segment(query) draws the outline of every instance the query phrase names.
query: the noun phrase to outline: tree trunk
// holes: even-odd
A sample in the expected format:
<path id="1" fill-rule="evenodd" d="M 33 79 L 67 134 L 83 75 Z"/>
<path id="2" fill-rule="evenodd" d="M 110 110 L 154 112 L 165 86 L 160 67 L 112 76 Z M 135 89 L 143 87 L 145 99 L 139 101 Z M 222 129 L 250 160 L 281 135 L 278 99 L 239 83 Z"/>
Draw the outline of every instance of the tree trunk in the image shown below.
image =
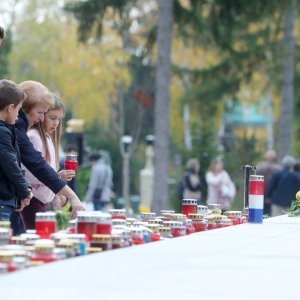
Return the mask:
<path id="1" fill-rule="evenodd" d="M 291 153 L 292 133 L 293 107 L 294 109 L 294 87 L 295 65 L 295 42 L 293 33 L 294 29 L 294 17 L 296 6 L 295 0 L 291 0 L 290 4 L 287 8 L 285 13 L 284 26 L 284 33 L 282 49 L 282 76 L 281 99 L 281 107 L 280 130 L 280 145 L 279 158 L 282 159 L 286 155 Z"/>
<path id="2" fill-rule="evenodd" d="M 171 56 L 172 33 L 173 21 L 173 14 L 174 0 L 157 0 L 158 6 L 158 28 L 157 37 L 158 57 L 156 65 L 155 92 L 155 122 L 155 174 L 154 179 L 152 209 L 154 212 L 158 212 L 162 209 L 168 208 L 168 182 L 169 150 L 169 132 L 170 98 Z"/>

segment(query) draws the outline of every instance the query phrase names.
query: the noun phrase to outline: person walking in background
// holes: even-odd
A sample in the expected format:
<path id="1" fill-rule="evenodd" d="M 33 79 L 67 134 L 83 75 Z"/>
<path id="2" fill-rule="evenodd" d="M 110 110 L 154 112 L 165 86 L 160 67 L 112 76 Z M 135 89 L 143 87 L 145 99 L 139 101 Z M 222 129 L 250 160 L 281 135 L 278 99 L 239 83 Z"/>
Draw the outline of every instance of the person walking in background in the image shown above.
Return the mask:
<path id="1" fill-rule="evenodd" d="M 27 134 L 27 129 L 44 120 L 44 115 L 54 103 L 53 97 L 47 88 L 37 81 L 25 81 L 19 85 L 28 97 L 24 102 L 19 112 L 18 119 L 16 122 L 16 129 L 22 164 L 40 181 L 51 189 L 54 194 L 58 194 L 64 196 L 70 201 L 72 208 L 72 218 L 76 216 L 77 211 L 85 209 L 81 202 L 75 193 L 67 186 L 65 181 L 61 179 L 59 175 L 47 162 L 42 156 L 41 152 L 37 151 L 33 146 Z"/>
<path id="2" fill-rule="evenodd" d="M 293 169 L 296 162 L 292 156 L 287 155 L 283 158 L 282 163 L 283 169 L 280 171 L 273 174 L 271 178 L 267 193 L 267 197 L 271 200 L 271 215 L 272 217 L 276 216 L 281 215 L 290 207 L 291 203 L 295 198 L 296 194 L 300 188 L 300 177 Z"/>
<path id="3" fill-rule="evenodd" d="M 230 177 L 228 173 L 224 170 L 222 161 L 217 158 L 211 161 L 210 165 L 205 177 L 208 188 L 207 204 L 220 204 L 223 211 L 229 210 L 234 200 L 236 194 L 236 190 L 235 186 Z"/>
<path id="4" fill-rule="evenodd" d="M 94 204 L 94 210 L 106 210 L 111 201 L 112 193 L 112 170 L 110 166 L 106 164 L 102 158 L 100 151 L 93 151 L 90 156 L 89 159 L 92 164 L 91 173 L 88 186 L 88 189 L 85 196 L 85 201 L 89 202 Z"/>
<path id="5" fill-rule="evenodd" d="M 32 127 L 27 133 L 28 136 L 35 149 L 40 152 L 48 164 L 56 171 L 59 169 L 59 147 L 62 127 L 61 122 L 64 115 L 64 108 L 63 104 L 57 96 L 53 94 L 54 103 L 45 114 L 43 122 L 39 122 Z M 33 197 L 29 205 L 20 213 L 26 230 L 35 228 L 35 214 L 38 212 L 46 212 L 46 204 L 50 204 L 54 210 L 61 208 L 63 203 L 66 202 L 66 198 L 58 195 L 57 196 L 45 185 L 38 180 L 31 172 L 26 169 L 25 172 L 26 177 L 32 187 Z M 75 175 L 75 171 L 71 170 L 62 170 L 57 173 L 63 180 L 68 181 L 72 179 Z"/>
<path id="6" fill-rule="evenodd" d="M 20 156 L 14 125 L 20 108 L 23 102 L 26 98 L 26 94 L 20 89 L 18 85 L 11 81 L 7 80 L 0 80 L 0 158 L 0 221 L 10 221 L 12 215 L 15 210 L 21 211 L 24 207 L 28 205 L 32 197 L 32 194 L 30 185 L 26 180 L 21 169 Z M 17 229 L 19 228 L 14 228 L 14 234 L 18 234 Z"/>
<path id="7" fill-rule="evenodd" d="M 265 155 L 265 160 L 259 163 L 258 162 L 256 173 L 258 175 L 263 175 L 264 177 L 264 214 L 270 215 L 271 211 L 271 207 L 270 200 L 267 195 L 267 193 L 270 183 L 271 178 L 273 174 L 281 170 L 283 168 L 278 164 L 277 163 L 277 156 L 275 151 L 273 150 L 268 150 Z"/>
<path id="8" fill-rule="evenodd" d="M 199 177 L 200 165 L 199 160 L 195 158 L 192 158 L 187 161 L 186 166 L 183 177 L 181 180 L 179 187 L 179 198 L 181 202 L 183 198 L 184 199 L 195 199 L 199 202 L 197 203 L 200 204 L 201 196 L 201 189 L 202 187 L 201 182 Z"/>
<path id="9" fill-rule="evenodd" d="M 0 46 L 2 42 L 4 40 L 5 34 L 4 28 L 0 26 Z"/>

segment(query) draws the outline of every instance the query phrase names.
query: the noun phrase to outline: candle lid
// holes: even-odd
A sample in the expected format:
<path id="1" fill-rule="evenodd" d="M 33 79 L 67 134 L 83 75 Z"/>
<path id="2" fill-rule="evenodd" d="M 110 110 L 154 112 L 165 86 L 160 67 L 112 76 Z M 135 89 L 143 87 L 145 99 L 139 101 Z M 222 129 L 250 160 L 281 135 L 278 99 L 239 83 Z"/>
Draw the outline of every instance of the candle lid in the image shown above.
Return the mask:
<path id="1" fill-rule="evenodd" d="M 225 215 L 229 217 L 242 217 L 242 211 L 225 211 L 224 214 Z"/>
<path id="2" fill-rule="evenodd" d="M 77 155 L 75 154 L 70 154 L 66 155 L 66 160 L 77 161 Z"/>
<path id="3" fill-rule="evenodd" d="M 154 212 L 149 212 L 145 213 L 147 212 L 142 212 L 140 215 L 141 218 L 150 218 L 155 219 L 156 215 L 156 213 Z"/>
<path id="4" fill-rule="evenodd" d="M 106 221 L 104 222 L 111 221 L 112 217 L 112 215 L 110 214 L 100 212 L 102 213 L 100 213 L 98 212 L 95 214 L 96 222 L 101 222 Z"/>
<path id="5" fill-rule="evenodd" d="M 195 199 L 183 199 L 182 201 L 182 205 L 197 205 L 197 200 Z"/>
<path id="6" fill-rule="evenodd" d="M 170 233 L 171 231 L 170 227 L 162 226 L 160 227 L 158 227 L 158 231 L 161 233 Z"/>
<path id="7" fill-rule="evenodd" d="M 88 247 L 87 246 L 86 251 L 88 254 L 97 253 L 102 251 L 102 248 L 100 247 Z"/>
<path id="8" fill-rule="evenodd" d="M 35 220 L 38 221 L 56 221 L 56 214 L 53 212 L 37 212 L 35 215 Z"/>
<path id="9" fill-rule="evenodd" d="M 189 218 L 193 220 L 203 220 L 204 216 L 201 214 L 189 214 Z"/>
<path id="10" fill-rule="evenodd" d="M 106 234 L 93 234 L 92 237 L 92 242 L 100 242 L 107 243 L 111 240 L 111 236 Z"/>
<path id="11" fill-rule="evenodd" d="M 166 221 L 162 223 L 164 224 L 162 225 L 170 227 L 171 228 L 181 228 L 183 226 L 183 222 L 175 221 Z"/>

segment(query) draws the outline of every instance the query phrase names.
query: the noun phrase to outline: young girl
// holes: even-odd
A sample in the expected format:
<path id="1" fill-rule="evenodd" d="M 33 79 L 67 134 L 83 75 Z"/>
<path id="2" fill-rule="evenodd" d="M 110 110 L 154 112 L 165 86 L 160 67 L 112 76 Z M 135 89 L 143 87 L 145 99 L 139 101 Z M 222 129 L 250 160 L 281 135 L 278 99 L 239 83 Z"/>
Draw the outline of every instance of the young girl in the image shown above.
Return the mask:
<path id="1" fill-rule="evenodd" d="M 34 125 L 27 133 L 30 140 L 36 150 L 42 153 L 43 156 L 50 166 L 57 171 L 59 167 L 59 147 L 61 135 L 61 122 L 64 115 L 64 107 L 61 101 L 53 93 L 54 105 L 44 114 L 44 120 Z M 55 203 L 59 202 L 59 198 L 49 188 L 42 183 L 31 173 L 26 169 L 25 175 L 32 187 L 33 197 L 29 205 L 22 211 L 21 215 L 26 229 L 35 229 L 35 212 L 42 212 L 46 211 L 46 205 L 49 203 Z M 58 173 L 61 178 L 67 181 L 72 179 L 75 175 L 75 171 L 71 170 L 63 170 Z"/>

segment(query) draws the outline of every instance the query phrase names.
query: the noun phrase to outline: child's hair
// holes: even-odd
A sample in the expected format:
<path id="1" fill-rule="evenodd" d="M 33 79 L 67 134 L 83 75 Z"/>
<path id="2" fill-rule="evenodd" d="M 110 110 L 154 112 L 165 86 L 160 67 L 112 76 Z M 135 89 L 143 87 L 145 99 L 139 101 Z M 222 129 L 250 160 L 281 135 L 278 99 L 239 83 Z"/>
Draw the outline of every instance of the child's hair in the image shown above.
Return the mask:
<path id="1" fill-rule="evenodd" d="M 221 159 L 217 157 L 218 158 L 215 158 L 211 161 L 209 166 L 208 169 L 208 170 L 213 171 L 215 167 L 216 164 L 221 164 L 223 168 L 223 163 Z"/>
<path id="2" fill-rule="evenodd" d="M 8 105 L 13 104 L 16 106 L 21 102 L 23 102 L 27 97 L 26 95 L 18 85 L 12 81 L 4 79 L 0 81 L 0 110 L 2 110 Z"/>
<path id="3" fill-rule="evenodd" d="M 196 173 L 198 173 L 200 169 L 200 165 L 199 160 L 195 158 L 192 158 L 188 160 L 186 164 L 186 169 L 189 169 Z"/>
<path id="4" fill-rule="evenodd" d="M 24 113 L 29 113 L 32 108 L 36 105 L 38 104 L 53 105 L 54 103 L 53 97 L 52 97 L 50 92 L 49 91 L 44 85 L 39 82 L 35 81 L 26 81 L 19 84 L 20 88 L 24 91 L 27 96 L 26 100 L 23 104 L 22 109 L 26 112 Z"/>
<path id="5" fill-rule="evenodd" d="M 53 133 L 52 132 L 51 138 L 53 142 L 55 151 L 55 157 L 56 161 L 57 169 L 59 168 L 59 148 L 62 130 L 62 123 L 61 121 L 59 125 L 56 129 Z M 34 125 L 34 127 L 38 130 L 41 137 L 43 146 L 45 150 L 45 159 L 49 164 L 50 160 L 50 154 L 47 141 L 46 132 L 44 125 L 44 122 L 40 122 Z M 51 94 L 51 95 L 53 99 L 54 103 L 49 109 L 47 113 L 46 114 L 51 111 L 60 111 L 65 112 L 65 109 L 63 104 L 56 94 Z"/>

